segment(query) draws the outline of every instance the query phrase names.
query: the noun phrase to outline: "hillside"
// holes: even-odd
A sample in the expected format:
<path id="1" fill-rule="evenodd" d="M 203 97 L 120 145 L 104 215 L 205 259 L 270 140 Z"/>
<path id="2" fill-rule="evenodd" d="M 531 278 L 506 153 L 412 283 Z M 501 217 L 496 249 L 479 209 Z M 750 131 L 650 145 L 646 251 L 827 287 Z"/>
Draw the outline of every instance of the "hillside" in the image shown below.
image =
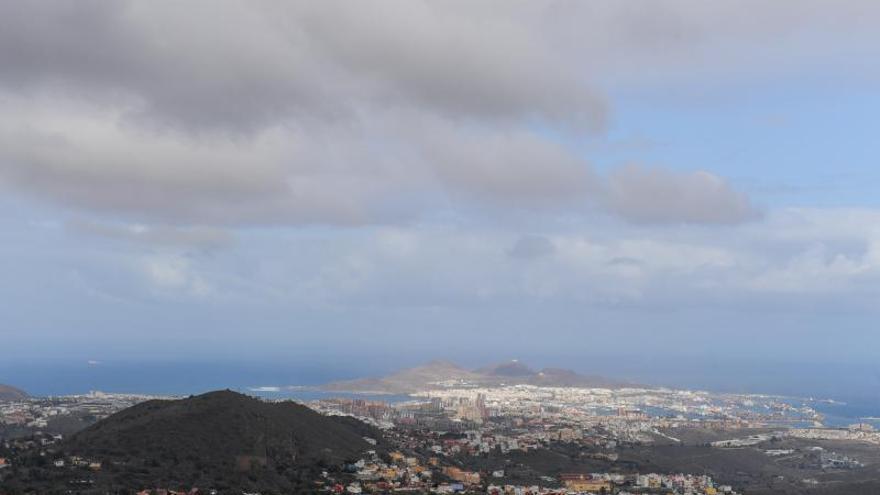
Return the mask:
<path id="1" fill-rule="evenodd" d="M 405 394 L 452 384 L 464 384 L 478 386 L 492 386 L 525 384 L 542 386 L 619 388 L 636 385 L 595 375 L 582 375 L 570 370 L 551 368 L 547 368 L 537 371 L 516 360 L 512 360 L 471 371 L 446 361 L 433 361 L 425 365 L 399 371 L 381 378 L 371 378 L 334 382 L 322 386 L 321 390 Z"/>
<path id="2" fill-rule="evenodd" d="M 21 390 L 11 386 L 7 385 L 0 384 L 0 401 L 10 401 L 24 399 L 28 397 L 27 393 Z"/>
<path id="3" fill-rule="evenodd" d="M 477 370 L 477 373 L 489 376 L 513 378 L 518 377 L 526 377 L 534 375 L 536 372 L 528 366 L 517 360 L 508 361 L 496 364 Z"/>
<path id="4" fill-rule="evenodd" d="M 337 469 L 343 462 L 356 459 L 373 447 L 364 440 L 364 435 L 381 440 L 381 434 L 373 428 L 352 419 L 324 416 L 293 402 L 270 403 L 229 391 L 220 391 L 176 401 L 149 401 L 119 412 L 76 434 L 63 444 L 63 453 L 101 462 L 104 467 L 99 477 L 100 482 L 128 488 L 191 486 L 256 490 L 269 492 L 302 490 L 317 477 L 321 468 Z"/>

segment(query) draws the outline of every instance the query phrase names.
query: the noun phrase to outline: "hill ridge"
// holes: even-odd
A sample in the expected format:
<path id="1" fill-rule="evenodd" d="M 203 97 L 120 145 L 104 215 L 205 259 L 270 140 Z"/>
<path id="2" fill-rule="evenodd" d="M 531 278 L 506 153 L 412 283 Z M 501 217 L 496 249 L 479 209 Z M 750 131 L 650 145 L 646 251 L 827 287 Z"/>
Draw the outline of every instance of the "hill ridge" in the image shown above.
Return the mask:
<path id="1" fill-rule="evenodd" d="M 318 387 L 325 391 L 403 394 L 460 383 L 478 386 L 492 386 L 525 384 L 529 385 L 595 388 L 613 388 L 636 387 L 637 385 L 596 375 L 583 375 L 568 369 L 556 368 L 544 368 L 537 371 L 516 359 L 476 369 L 472 371 L 446 360 L 433 360 L 423 365 L 397 371 L 383 377 L 365 378 L 332 382 Z"/>
<path id="2" fill-rule="evenodd" d="M 250 486 L 276 492 L 280 489 L 291 490 L 296 483 L 315 478 L 319 469 L 328 469 L 356 459 L 369 449 L 384 448 L 380 431 L 352 418 L 325 416 L 293 401 L 270 402 L 228 390 L 221 390 L 177 400 L 150 400 L 121 411 L 75 434 L 62 445 L 65 453 L 110 465 L 131 488 L 154 486 L 213 486 L 224 483 L 228 486 Z M 363 438 L 370 437 L 381 442 L 376 448 Z M 247 476 L 258 472 L 259 476 Z"/>

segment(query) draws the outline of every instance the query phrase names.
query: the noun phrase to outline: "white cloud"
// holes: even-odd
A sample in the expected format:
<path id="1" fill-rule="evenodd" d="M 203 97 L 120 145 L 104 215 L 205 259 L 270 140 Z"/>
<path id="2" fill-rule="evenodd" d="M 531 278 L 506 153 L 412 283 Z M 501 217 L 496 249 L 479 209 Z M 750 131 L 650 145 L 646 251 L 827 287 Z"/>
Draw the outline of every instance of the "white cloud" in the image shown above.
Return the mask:
<path id="1" fill-rule="evenodd" d="M 880 288 L 880 243 L 873 234 L 853 228 L 842 242 L 824 236 L 820 228 L 807 237 L 788 211 L 772 212 L 766 222 L 743 225 L 721 233 L 696 227 L 686 228 L 668 236 L 657 236 L 653 228 L 626 226 L 604 227 L 598 235 L 584 233 L 596 229 L 587 224 L 583 228 L 548 231 L 541 236 L 516 236 L 502 230 L 422 227 L 402 229 L 371 229 L 354 233 L 337 232 L 328 241 L 295 241 L 297 257 L 273 263 L 274 290 L 304 305 L 403 307 L 409 306 L 450 307 L 523 305 L 535 301 L 565 306 L 571 304 L 681 307 L 700 306 L 748 307 L 758 300 L 766 307 L 791 305 L 792 298 L 806 294 L 825 305 L 851 304 L 869 311 Z M 812 217 L 812 221 L 830 225 L 847 223 L 848 210 L 831 210 Z M 511 257 L 511 249 L 534 243 L 537 248 L 527 252 L 540 263 L 524 263 Z"/>
<path id="2" fill-rule="evenodd" d="M 815 245 L 763 273 L 756 275 L 750 283 L 751 287 L 758 291 L 796 294 L 803 293 L 820 293 L 831 294 L 854 289 L 860 278 L 871 274 L 876 278 L 880 273 L 876 264 L 871 263 L 872 252 L 868 251 L 864 256 L 852 257 L 842 253 L 829 252 L 823 245 Z"/>
<path id="3" fill-rule="evenodd" d="M 199 273 L 192 267 L 190 262 L 182 256 L 168 255 L 155 255 L 141 259 L 140 268 L 147 281 L 153 289 L 160 293 L 181 294 L 202 298 L 210 295 L 214 290 Z"/>

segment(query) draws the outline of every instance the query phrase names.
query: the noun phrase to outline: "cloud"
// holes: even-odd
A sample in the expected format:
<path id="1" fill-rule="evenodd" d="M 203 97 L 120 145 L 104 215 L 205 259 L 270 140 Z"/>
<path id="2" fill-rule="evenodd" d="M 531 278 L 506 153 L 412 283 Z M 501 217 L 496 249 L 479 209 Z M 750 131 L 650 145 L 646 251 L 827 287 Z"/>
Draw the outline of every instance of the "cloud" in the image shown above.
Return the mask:
<path id="1" fill-rule="evenodd" d="M 76 233 L 154 246 L 161 246 L 191 248 L 203 250 L 212 250 L 224 248 L 231 246 L 235 240 L 233 234 L 225 230 L 204 226 L 180 227 L 161 225 L 123 224 L 125 225 L 101 223 L 88 220 L 75 220 L 67 223 L 67 228 Z"/>
<path id="2" fill-rule="evenodd" d="M 866 245 L 861 252 L 853 253 L 831 248 L 823 243 L 815 241 L 800 252 L 784 261 L 769 268 L 764 272 L 754 277 L 749 283 L 749 288 L 759 292 L 789 294 L 827 294 L 856 292 L 875 287 L 880 275 L 880 241 L 873 239 L 867 239 Z"/>
<path id="3" fill-rule="evenodd" d="M 527 235 L 519 238 L 513 246 L 507 250 L 508 255 L 514 258 L 525 259 L 534 259 L 552 255 L 556 249 L 552 241 L 546 237 L 534 235 Z"/>
<path id="4" fill-rule="evenodd" d="M 424 150 L 432 162 L 436 163 L 434 169 L 439 180 L 452 191 L 509 204 L 558 204 L 573 200 L 582 200 L 590 190 L 597 187 L 590 166 L 561 146 L 530 132 L 519 131 L 503 133 L 476 132 L 472 135 L 443 135 L 432 133 Z"/>
<path id="5" fill-rule="evenodd" d="M 610 211 L 631 222 L 649 224 L 693 223 L 698 224 L 736 224 L 757 218 L 761 214 L 745 195 L 735 190 L 722 178 L 705 171 L 683 173 L 660 169 L 650 169 L 634 164 L 614 171 L 608 179 L 605 202 Z"/>
<path id="6" fill-rule="evenodd" d="M 189 4 L 86 1 L 0 5 L 0 97 L 5 109 L 0 125 L 0 184 L 63 204 L 146 222 L 200 224 L 288 224 L 321 223 L 352 225 L 393 221 L 420 215 L 425 209 L 473 203 L 554 203 L 559 195 L 564 202 L 584 189 L 590 169 L 557 144 L 528 126 L 537 123 L 586 133 L 604 127 L 606 102 L 574 66 L 562 64 L 536 27 L 522 24 L 522 7 L 511 17 L 461 5 L 438 6 L 423 2 L 381 2 L 371 7 L 302 3 L 197 2 Z"/>
<path id="7" fill-rule="evenodd" d="M 777 2 L 769 6 L 758 0 L 709 7 L 698 0 L 669 0 L 645 6 L 640 2 L 584 3 L 561 1 L 516 2 L 492 1 L 479 4 L 463 1 L 437 3 L 418 0 L 387 0 L 355 5 L 333 0 L 321 2 L 283 2 L 195 1 L 183 5 L 163 0 L 148 2 L 90 0 L 53 2 L 39 1 L 0 5 L 0 84 L 20 92 L 57 91 L 112 104 L 127 101 L 130 117 L 189 130 L 222 129 L 245 132 L 272 126 L 284 121 L 349 119 L 365 109 L 416 108 L 459 119 L 502 122 L 534 119 L 581 128 L 603 127 L 607 103 L 596 88 L 596 80 L 656 80 L 695 72 L 748 72 L 754 65 L 766 71 L 780 57 L 789 61 L 781 67 L 792 71 L 816 58 L 813 47 L 844 53 L 873 37 L 873 22 L 880 8 L 860 0 L 840 1 L 831 6 L 821 1 Z M 786 35 L 802 43 L 767 43 Z M 761 9 L 761 22 L 754 22 L 755 9 Z"/>
<path id="8" fill-rule="evenodd" d="M 616 257 L 608 260 L 607 264 L 610 266 L 633 267 L 641 267 L 643 264 L 643 262 L 636 258 L 624 257 Z"/>
<path id="9" fill-rule="evenodd" d="M 645 6 L 638 2 L 492 2 L 393 0 L 366 3 L 197 1 L 189 3 L 85 0 L 53 2 L 38 1 L 0 3 L 0 187 L 73 207 L 142 223 L 202 225 L 328 224 L 353 225 L 410 221 L 440 210 L 466 210 L 474 206 L 583 212 L 592 201 L 602 203 L 622 218 L 641 223 L 736 223 L 753 217 L 749 200 L 709 173 L 682 175 L 628 168 L 611 175 L 605 192 L 585 159 L 567 142 L 606 129 L 611 106 L 602 87 L 681 87 L 682 73 L 693 81 L 734 81 L 754 74 L 794 73 L 817 59 L 813 47 L 854 60 L 871 59 L 847 51 L 851 46 L 870 47 L 877 7 L 860 2 L 773 4 L 750 2 L 708 7 L 696 0 L 674 0 Z M 784 34 L 800 43 L 767 43 Z M 760 9 L 763 22 L 752 22 Z"/>
<path id="10" fill-rule="evenodd" d="M 195 297 L 202 298 L 211 295 L 214 289 L 194 268 L 189 260 L 185 257 L 173 255 L 157 255 L 143 258 L 140 262 L 139 269 L 151 289 L 159 293 L 184 294 Z"/>
<path id="11" fill-rule="evenodd" d="M 232 285 L 222 278 L 222 260 L 194 260 L 193 270 L 203 274 L 208 285 L 245 293 L 228 297 L 249 299 L 252 286 L 266 292 L 264 299 L 298 307 L 371 308 L 391 309 L 405 307 L 442 308 L 451 310 L 523 307 L 538 301 L 567 312 L 583 306 L 673 309 L 697 307 L 752 308 L 793 308 L 803 312 L 805 296 L 822 307 L 853 307 L 874 312 L 880 277 L 880 246 L 875 235 L 858 228 L 854 220 L 869 214 L 841 211 L 802 212 L 800 216 L 818 224 L 851 225 L 849 231 L 835 234 L 840 240 L 832 243 L 820 229 L 808 234 L 802 230 L 803 222 L 788 212 L 773 213 L 767 222 L 750 223 L 719 231 L 686 226 L 665 237 L 639 227 L 618 226 L 614 231 L 590 223 L 541 235 L 526 235 L 512 239 L 509 232 L 493 228 L 412 227 L 341 230 L 326 238 L 299 236 L 281 249 L 294 250 L 298 256 L 273 256 L 240 242 L 236 259 L 251 259 L 252 268 L 236 270 L 248 281 Z"/>
<path id="12" fill-rule="evenodd" d="M 486 128 L 471 133 L 444 119 L 409 112 L 378 115 L 370 127 L 272 128 L 245 140 L 213 135 L 196 138 L 128 125 L 118 111 L 49 99 L 13 100 L 0 118 L 0 186 L 36 195 L 54 202 L 98 212 L 120 214 L 141 222 L 231 225 L 319 223 L 345 225 L 392 222 L 415 217 L 450 203 L 459 208 L 470 204 L 543 205 L 557 206 L 583 198 L 593 180 L 589 165 L 543 136 L 526 130 L 508 131 Z"/>
<path id="13" fill-rule="evenodd" d="M 170 2 L 135 3 L 88 0 L 84 2 L 36 3 L 3 6 L 0 12 L 0 62 L 5 67 L 0 81 L 15 89 L 46 88 L 79 93 L 89 98 L 131 101 L 130 116 L 181 128 L 251 130 L 293 119 L 333 120 L 350 117 L 362 107 L 417 107 L 460 118 L 500 120 L 535 118 L 593 127 L 603 124 L 604 102 L 591 91 L 575 67 L 559 63 L 535 26 L 521 23 L 530 9 L 514 8 L 513 16 L 496 16 L 493 11 L 459 4 L 438 5 L 425 2 L 389 1 L 354 6 L 335 2 L 313 4 L 306 2 L 197 2 L 183 6 Z"/>

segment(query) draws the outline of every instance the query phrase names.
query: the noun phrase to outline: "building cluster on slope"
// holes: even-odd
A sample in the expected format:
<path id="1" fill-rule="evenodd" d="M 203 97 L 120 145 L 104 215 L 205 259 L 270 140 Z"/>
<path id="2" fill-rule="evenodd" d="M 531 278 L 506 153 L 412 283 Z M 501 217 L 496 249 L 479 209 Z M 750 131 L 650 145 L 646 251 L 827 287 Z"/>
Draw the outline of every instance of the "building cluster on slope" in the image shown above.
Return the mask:
<path id="1" fill-rule="evenodd" d="M 709 476 L 685 474 L 659 474 L 655 473 L 623 475 L 612 473 L 574 473 L 562 474 L 556 479 L 548 477 L 543 485 L 521 485 L 503 484 L 484 479 L 482 473 L 466 471 L 451 466 L 441 470 L 444 481 L 437 483 L 433 480 L 433 471 L 420 465 L 417 459 L 404 457 L 401 453 L 390 465 L 375 458 L 358 462 L 357 479 L 347 484 L 328 484 L 324 489 L 329 492 L 343 494 L 403 492 L 448 494 L 459 493 L 484 493 L 488 495 L 555 495 L 606 494 L 629 495 L 650 493 L 668 495 L 738 495 L 731 486 L 718 484 Z M 493 472 L 488 477 L 495 478 L 504 476 L 502 472 Z"/>
<path id="2" fill-rule="evenodd" d="M 497 449 L 504 453 L 515 450 L 530 451 L 557 441 L 613 450 L 620 444 L 646 444 L 658 441 L 679 441 L 665 431 L 681 427 L 693 427 L 729 430 L 733 429 L 801 426 L 816 423 L 822 416 L 805 404 L 792 404 L 775 397 L 755 395 L 735 395 L 664 389 L 593 389 L 515 385 L 516 386 L 433 389 L 413 394 L 417 400 L 395 404 L 357 399 L 329 399 L 311 402 L 310 406 L 323 413 L 353 415 L 382 428 L 398 428 L 419 431 L 451 432 L 463 435 L 464 440 L 448 439 L 431 447 L 439 453 L 480 455 Z M 850 438 L 871 436 L 870 432 L 847 430 L 840 434 Z M 731 441 L 760 443 L 761 439 Z"/>
<path id="3" fill-rule="evenodd" d="M 876 445 L 880 445 L 880 433 L 869 426 L 865 425 L 856 425 L 845 429 L 819 428 L 795 428 L 784 431 L 784 435 L 793 438 L 821 440 L 856 441 L 870 443 Z"/>
<path id="4" fill-rule="evenodd" d="M 153 396 L 129 394 L 111 394 L 99 392 L 90 392 L 89 394 L 39 398 L 28 398 L 12 401 L 0 402 L 0 427 L 15 428 L 34 433 L 43 430 L 52 429 L 52 423 L 63 421 L 71 418 L 83 421 L 87 424 L 95 422 L 123 409 L 127 408 L 144 401 L 157 398 Z"/>
<path id="5" fill-rule="evenodd" d="M 734 492 L 730 486 L 717 486 L 703 477 L 687 475 L 594 475 L 554 480 L 544 475 L 541 487 L 504 484 L 511 480 L 502 470 L 486 472 L 468 471 L 465 466 L 478 465 L 481 458 L 518 452 L 526 453 L 544 448 L 577 450 L 580 458 L 615 463 L 627 447 L 657 443 L 683 443 L 673 435 L 680 429 L 723 432 L 761 430 L 775 433 L 747 434 L 738 439 L 715 441 L 712 445 L 719 448 L 746 448 L 790 437 L 801 438 L 855 440 L 880 443 L 880 435 L 869 427 L 823 428 L 823 417 L 804 400 L 763 395 L 725 394 L 669 389 L 599 389 L 521 385 L 490 387 L 468 386 L 458 382 L 414 393 L 410 401 L 394 403 L 356 399 L 327 399 L 310 402 L 310 406 L 323 413 L 353 415 L 385 429 L 405 451 L 420 452 L 434 461 L 415 476 L 408 471 L 387 471 L 399 475 L 391 481 L 363 478 L 376 475 L 379 468 L 358 474 L 360 485 L 350 488 L 370 491 L 389 483 L 400 491 L 415 485 L 423 489 L 433 482 L 433 491 L 452 492 L 485 489 L 497 494 L 598 493 L 650 493 L 713 494 Z M 830 453 L 815 456 L 817 469 L 850 469 L 859 467 L 859 461 Z M 766 455 L 778 455 L 771 449 Z"/>

